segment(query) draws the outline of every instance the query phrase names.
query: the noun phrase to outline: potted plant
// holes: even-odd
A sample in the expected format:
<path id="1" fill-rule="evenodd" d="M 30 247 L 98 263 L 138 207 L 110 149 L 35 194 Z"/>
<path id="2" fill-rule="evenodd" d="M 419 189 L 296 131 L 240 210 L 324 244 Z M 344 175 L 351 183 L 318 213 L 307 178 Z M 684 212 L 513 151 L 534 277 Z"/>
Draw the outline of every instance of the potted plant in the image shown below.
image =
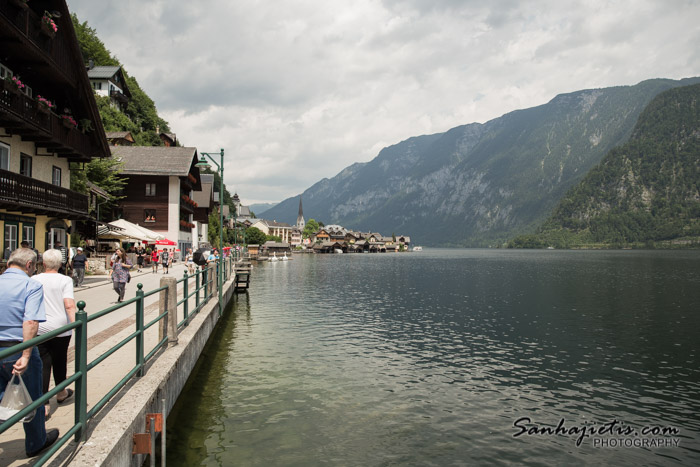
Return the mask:
<path id="1" fill-rule="evenodd" d="M 45 113 L 49 113 L 55 107 L 53 103 L 47 99 L 39 95 L 37 97 L 37 109 Z"/>
<path id="2" fill-rule="evenodd" d="M 61 117 L 63 124 L 66 128 L 73 129 L 77 128 L 78 124 L 76 120 L 70 115 L 62 115 Z"/>
<path id="3" fill-rule="evenodd" d="M 25 86 L 17 76 L 10 77 L 6 77 L 4 81 L 5 86 L 5 90 L 6 89 L 17 94 L 23 93 Z"/>
<path id="4" fill-rule="evenodd" d="M 45 12 L 41 19 L 41 31 L 46 35 L 51 38 L 53 38 L 58 29 L 57 25 L 52 18 L 51 14 L 45 11 Z"/>

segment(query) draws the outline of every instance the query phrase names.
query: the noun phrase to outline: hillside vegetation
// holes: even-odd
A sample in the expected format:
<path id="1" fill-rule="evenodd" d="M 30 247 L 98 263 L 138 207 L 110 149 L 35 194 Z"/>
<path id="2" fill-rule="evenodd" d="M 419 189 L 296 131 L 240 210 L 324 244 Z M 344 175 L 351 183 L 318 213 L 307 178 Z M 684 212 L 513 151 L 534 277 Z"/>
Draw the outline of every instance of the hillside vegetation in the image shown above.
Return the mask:
<path id="1" fill-rule="evenodd" d="M 656 97 L 641 114 L 628 142 L 611 150 L 601 162 L 589 172 L 583 180 L 568 192 L 558 205 L 552 215 L 534 235 L 518 236 L 508 246 L 538 248 L 551 246 L 559 248 L 594 247 L 676 247 L 700 246 L 700 84 L 668 90 Z"/>

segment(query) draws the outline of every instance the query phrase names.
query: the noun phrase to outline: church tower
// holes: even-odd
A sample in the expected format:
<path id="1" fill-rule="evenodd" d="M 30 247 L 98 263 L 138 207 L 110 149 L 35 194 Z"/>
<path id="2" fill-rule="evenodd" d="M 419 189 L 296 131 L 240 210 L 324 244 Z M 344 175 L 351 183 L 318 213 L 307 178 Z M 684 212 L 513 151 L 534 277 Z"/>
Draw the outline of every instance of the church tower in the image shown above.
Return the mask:
<path id="1" fill-rule="evenodd" d="M 298 228 L 303 231 L 305 226 L 305 222 L 303 214 L 302 202 L 301 195 L 300 197 L 299 206 L 299 210 L 296 224 L 297 228 Z"/>

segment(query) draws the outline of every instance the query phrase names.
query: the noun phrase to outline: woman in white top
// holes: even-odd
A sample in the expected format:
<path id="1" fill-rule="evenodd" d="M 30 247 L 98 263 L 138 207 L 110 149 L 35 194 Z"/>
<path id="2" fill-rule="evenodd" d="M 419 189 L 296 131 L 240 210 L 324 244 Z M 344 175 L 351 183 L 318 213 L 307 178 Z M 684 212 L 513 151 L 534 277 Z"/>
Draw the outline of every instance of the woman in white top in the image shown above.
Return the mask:
<path id="1" fill-rule="evenodd" d="M 44 334 L 75 321 L 75 314 L 76 310 L 73 292 L 73 281 L 71 277 L 59 274 L 58 270 L 62 264 L 62 256 L 60 251 L 56 249 L 49 249 L 43 255 L 43 260 L 45 272 L 32 277 L 43 285 L 44 303 L 46 314 L 46 321 L 39 324 L 38 336 Z M 55 386 L 61 383 L 66 379 L 67 371 L 67 351 L 71 338 L 72 331 L 67 331 L 54 338 L 40 344 L 38 346 L 43 365 L 43 393 L 48 392 L 50 378 L 52 368 Z M 73 395 L 73 390 L 67 388 L 57 394 L 57 400 L 60 405 Z M 48 417 L 49 408 L 47 403 L 46 412 Z"/>

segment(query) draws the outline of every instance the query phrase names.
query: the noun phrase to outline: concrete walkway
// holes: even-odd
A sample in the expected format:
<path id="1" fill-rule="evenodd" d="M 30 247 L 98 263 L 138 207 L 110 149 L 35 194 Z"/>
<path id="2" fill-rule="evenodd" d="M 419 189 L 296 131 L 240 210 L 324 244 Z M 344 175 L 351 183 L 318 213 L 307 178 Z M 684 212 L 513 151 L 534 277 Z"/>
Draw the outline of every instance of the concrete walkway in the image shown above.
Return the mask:
<path id="1" fill-rule="evenodd" d="M 89 363 L 135 331 L 135 303 L 88 323 L 88 361 Z M 110 391 L 135 366 L 135 343 L 131 342 L 88 372 L 88 410 Z M 88 316 L 116 304 L 117 295 L 113 288 L 109 276 L 86 276 L 83 287 L 75 289 L 76 302 L 85 300 Z M 17 424 L 0 436 L 0 465 L 20 466 L 31 465 L 37 458 L 27 460 L 24 448 L 24 432 L 21 424 Z M 152 273 L 150 268 L 140 273 L 132 273 L 132 280 L 127 286 L 125 299 L 134 298 L 138 283 L 142 283 L 144 292 L 158 288 L 162 277 L 171 276 L 181 280 L 186 269 L 183 263 L 175 263 L 166 276 L 159 267 L 159 273 Z M 74 424 L 74 397 L 58 406 L 55 396 L 51 401 L 51 417 L 46 423 L 47 429 L 58 428 L 62 437 Z M 159 294 L 155 294 L 145 299 L 145 323 L 157 318 Z M 156 325 L 145 332 L 145 353 L 147 354 L 158 343 L 158 331 Z M 68 376 L 74 374 L 74 348 L 72 342 L 68 354 Z M 75 445 L 71 440 L 56 455 L 67 449 L 74 449 Z M 182 285 L 178 284 L 178 300 L 182 299 Z M 195 285 L 192 279 L 189 286 L 190 294 Z M 190 298 L 190 309 L 194 308 L 194 298 Z M 53 388 L 53 379 L 49 387 Z"/>

